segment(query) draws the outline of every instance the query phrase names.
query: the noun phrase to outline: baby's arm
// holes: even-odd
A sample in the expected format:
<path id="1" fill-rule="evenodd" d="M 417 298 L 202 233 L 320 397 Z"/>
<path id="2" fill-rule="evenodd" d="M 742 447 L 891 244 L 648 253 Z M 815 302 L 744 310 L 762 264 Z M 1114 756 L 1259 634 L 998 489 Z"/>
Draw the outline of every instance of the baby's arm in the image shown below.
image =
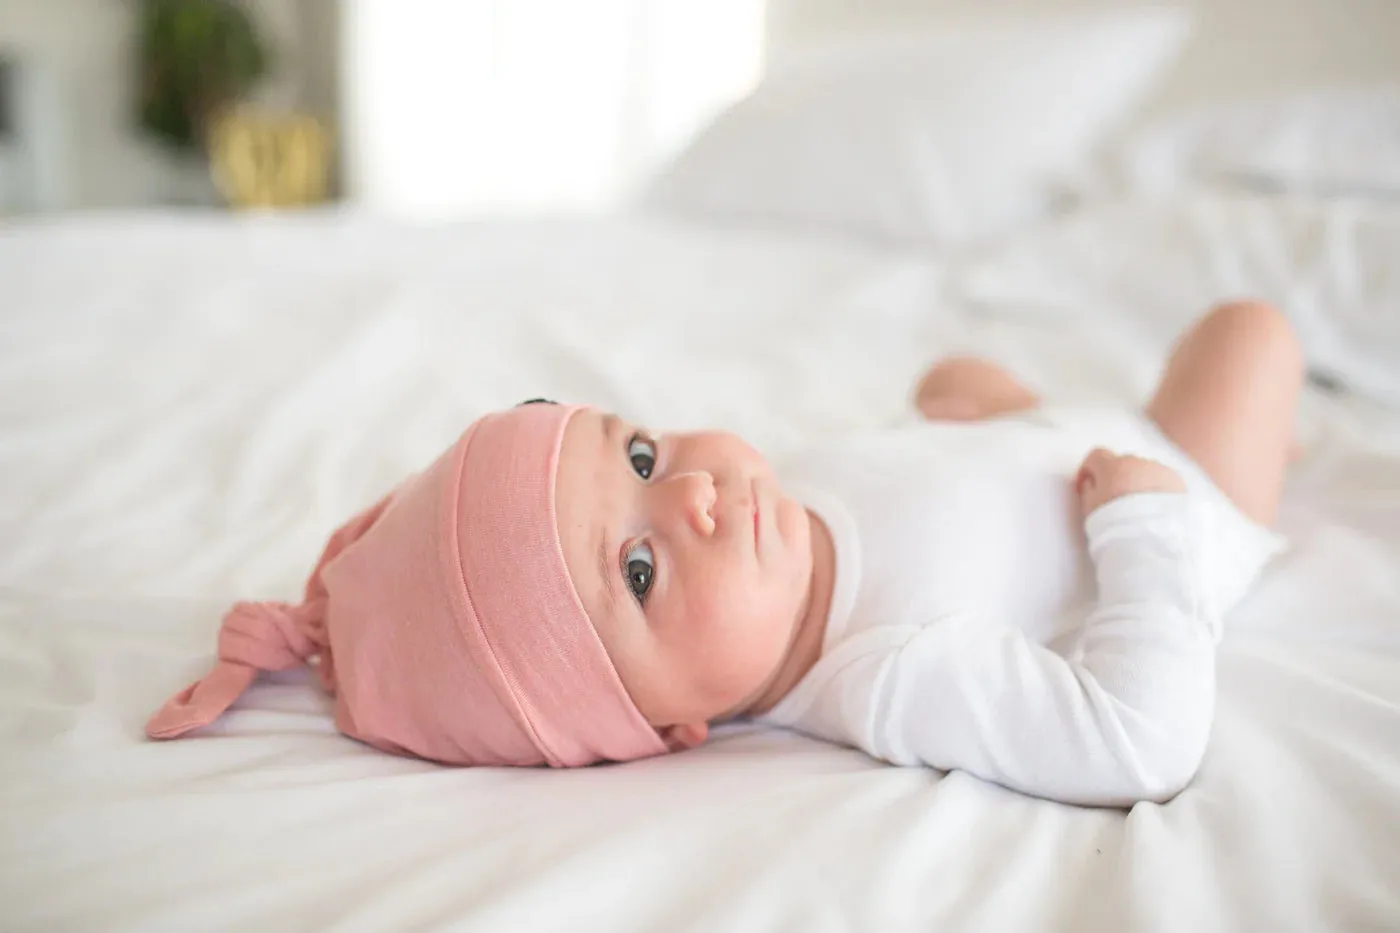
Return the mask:
<path id="1" fill-rule="evenodd" d="M 1199 768 L 1213 720 L 1215 687 L 1215 625 L 1198 602 L 1196 572 L 1188 531 L 1190 501 L 1184 493 L 1166 491 L 1130 493 L 1094 510 L 1085 524 L 1099 585 L 1099 601 L 1067 658 L 1027 639 L 1020 630 L 988 619 L 955 618 L 927 627 L 890 660 L 882 690 L 884 715 L 876 726 L 876 753 L 897 762 L 963 770 L 1029 794 L 1074 803 L 1123 806 L 1143 800 L 1167 801 L 1186 786 Z M 1091 485 L 1080 479 L 1081 492 L 1124 485 L 1106 466 Z"/>

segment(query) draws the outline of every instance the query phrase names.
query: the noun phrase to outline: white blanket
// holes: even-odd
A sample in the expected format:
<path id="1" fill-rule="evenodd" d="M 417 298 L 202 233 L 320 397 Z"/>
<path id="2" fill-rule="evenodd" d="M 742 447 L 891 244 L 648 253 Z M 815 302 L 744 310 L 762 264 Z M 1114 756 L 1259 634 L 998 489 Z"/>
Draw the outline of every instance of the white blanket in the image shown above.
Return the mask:
<path id="1" fill-rule="evenodd" d="M 1178 332 L 1207 304 L 1227 298 L 1262 297 L 1287 312 L 1303 336 L 1311 366 L 1328 378 L 1400 409 L 1400 204 L 1388 201 L 1197 191 L 1165 197 L 1129 197 L 1093 205 L 1078 213 L 1020 236 L 1002 248 L 956 269 L 954 289 L 963 299 L 1003 315 L 1055 324 L 1073 320 L 1092 330 L 1105 318 L 1160 340 Z"/>
<path id="2" fill-rule="evenodd" d="M 1029 323 L 971 317 L 931 263 L 837 244 L 625 221 L 529 223 L 411 230 L 314 215 L 290 220 L 98 219 L 0 230 L 0 880 L 0 928 L 31 930 L 878 930 L 1383 929 L 1400 916 L 1400 417 L 1314 399 L 1309 451 L 1290 490 L 1283 527 L 1295 544 L 1231 621 L 1222 650 L 1218 719 L 1200 779 L 1171 805 L 1088 811 L 1024 798 L 963 775 L 897 769 L 797 736 L 731 726 L 698 752 L 574 772 L 447 769 L 379 754 L 334 733 L 324 699 L 298 674 L 265 683 L 203 737 L 164 745 L 142 739 L 144 717 L 207 664 L 219 615 L 230 598 L 293 596 L 333 523 L 437 452 L 478 412 L 538 395 L 594 402 L 660 428 L 714 424 L 740 430 L 776 454 L 802 437 L 898 418 L 920 366 L 947 349 L 980 349 L 1022 366 L 1048 391 L 1133 397 L 1157 368 L 1164 343 L 1107 315 L 1080 338 L 1052 319 Z"/>

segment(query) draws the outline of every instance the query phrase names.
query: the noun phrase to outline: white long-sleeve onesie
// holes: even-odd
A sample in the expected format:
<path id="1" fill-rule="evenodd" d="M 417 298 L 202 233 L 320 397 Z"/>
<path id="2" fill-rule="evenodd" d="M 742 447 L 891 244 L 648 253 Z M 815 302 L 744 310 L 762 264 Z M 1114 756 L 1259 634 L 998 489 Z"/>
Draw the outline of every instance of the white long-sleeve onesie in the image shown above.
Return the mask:
<path id="1" fill-rule="evenodd" d="M 972 424 L 932 423 L 857 437 L 804 454 L 784 474 L 790 488 L 827 524 L 836 545 L 836 580 L 821 659 L 765 719 L 855 747 L 895 764 L 959 769 L 1029 794 L 1074 803 L 1114 806 L 1170 798 L 1193 778 L 1214 720 L 1215 656 L 1221 618 L 1281 545 L 1281 539 L 1242 516 L 1193 463 L 1141 417 L 1123 412 L 1046 410 L 1032 416 Z M 1158 459 L 1181 472 L 1190 492 L 1134 495 L 1113 501 L 1081 522 L 1071 483 L 1080 461 L 1096 445 Z"/>

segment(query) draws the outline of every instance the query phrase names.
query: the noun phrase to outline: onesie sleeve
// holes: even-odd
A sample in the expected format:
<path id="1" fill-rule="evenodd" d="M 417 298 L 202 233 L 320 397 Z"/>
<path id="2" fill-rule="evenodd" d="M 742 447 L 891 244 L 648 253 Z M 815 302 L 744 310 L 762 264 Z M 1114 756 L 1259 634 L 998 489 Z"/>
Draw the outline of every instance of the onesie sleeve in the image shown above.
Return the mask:
<path id="1" fill-rule="evenodd" d="M 1028 794 L 1079 804 L 1125 806 L 1141 800 L 1167 801 L 1195 776 L 1207 742 L 1214 710 L 1216 620 L 1205 617 L 1190 540 L 1190 501 L 1187 494 L 1153 493 L 1123 497 L 1100 508 L 1085 522 L 1090 552 L 1095 566 L 1099 598 L 1073 649 L 1062 656 L 1032 641 L 1006 620 L 965 617 L 937 620 L 888 656 L 873 690 L 868 751 L 893 762 L 962 770 Z"/>

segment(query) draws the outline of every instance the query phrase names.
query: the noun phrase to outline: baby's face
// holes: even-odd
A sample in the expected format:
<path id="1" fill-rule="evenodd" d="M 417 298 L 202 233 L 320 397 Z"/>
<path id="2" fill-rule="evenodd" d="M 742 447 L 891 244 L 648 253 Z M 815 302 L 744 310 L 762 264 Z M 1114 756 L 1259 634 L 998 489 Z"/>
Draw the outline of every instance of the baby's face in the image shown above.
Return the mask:
<path id="1" fill-rule="evenodd" d="M 734 435 L 719 433 L 655 435 L 629 425 L 612 415 L 588 409 L 574 415 L 565 432 L 557 477 L 556 507 L 565 561 L 583 604 L 637 708 L 666 738 L 685 731 L 669 727 L 702 725 L 743 709 L 773 677 L 783 659 L 807 599 L 812 568 L 810 526 L 804 506 L 783 494 L 770 466 L 756 450 Z"/>

